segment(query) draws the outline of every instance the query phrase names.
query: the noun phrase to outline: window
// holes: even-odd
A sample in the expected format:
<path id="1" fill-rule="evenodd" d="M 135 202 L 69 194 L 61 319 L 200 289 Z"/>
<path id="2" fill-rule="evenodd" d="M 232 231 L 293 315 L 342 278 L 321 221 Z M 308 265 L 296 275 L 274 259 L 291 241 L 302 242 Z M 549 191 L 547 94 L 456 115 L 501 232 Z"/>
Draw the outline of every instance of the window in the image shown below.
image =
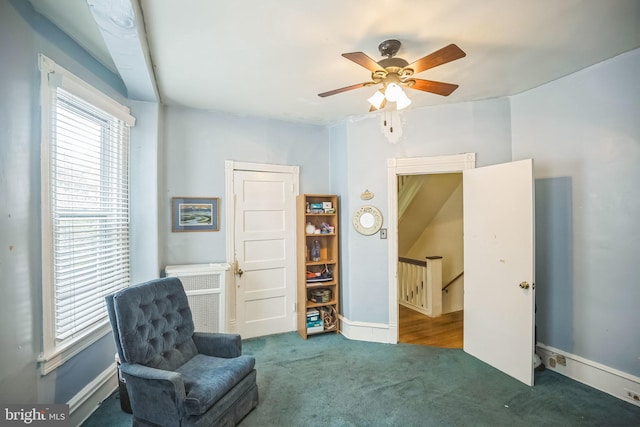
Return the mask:
<path id="1" fill-rule="evenodd" d="M 134 122 L 127 109 L 73 75 L 47 58 L 40 55 L 42 120 L 42 225 L 43 281 L 43 352 L 41 356 L 42 372 L 47 373 L 110 331 L 104 296 L 129 285 L 129 128 Z"/>

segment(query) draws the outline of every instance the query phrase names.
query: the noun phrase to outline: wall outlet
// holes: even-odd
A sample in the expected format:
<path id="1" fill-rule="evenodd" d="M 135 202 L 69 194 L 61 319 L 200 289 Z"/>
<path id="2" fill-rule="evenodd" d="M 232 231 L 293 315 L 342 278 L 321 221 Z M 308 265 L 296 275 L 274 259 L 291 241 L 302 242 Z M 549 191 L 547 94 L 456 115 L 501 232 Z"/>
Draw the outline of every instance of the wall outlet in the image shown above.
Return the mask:
<path id="1" fill-rule="evenodd" d="M 566 366 L 566 357 L 562 355 L 556 355 L 556 358 L 557 364 L 564 366 Z"/>
<path id="2" fill-rule="evenodd" d="M 637 404 L 640 404 L 640 393 L 636 392 L 633 391 L 625 388 L 624 391 L 624 396 Z"/>
<path id="3" fill-rule="evenodd" d="M 553 368 L 557 367 L 556 366 L 556 360 L 552 357 L 550 357 L 548 362 L 550 367 Z"/>

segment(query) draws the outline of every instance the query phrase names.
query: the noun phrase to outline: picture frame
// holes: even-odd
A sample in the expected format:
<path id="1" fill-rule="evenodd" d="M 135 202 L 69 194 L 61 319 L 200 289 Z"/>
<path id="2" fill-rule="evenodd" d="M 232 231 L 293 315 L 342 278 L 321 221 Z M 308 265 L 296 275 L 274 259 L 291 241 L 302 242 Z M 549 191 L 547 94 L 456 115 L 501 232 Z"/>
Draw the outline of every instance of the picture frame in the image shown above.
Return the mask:
<path id="1" fill-rule="evenodd" d="M 212 231 L 219 231 L 219 198 L 183 197 L 172 197 L 171 207 L 172 211 L 172 232 Z"/>

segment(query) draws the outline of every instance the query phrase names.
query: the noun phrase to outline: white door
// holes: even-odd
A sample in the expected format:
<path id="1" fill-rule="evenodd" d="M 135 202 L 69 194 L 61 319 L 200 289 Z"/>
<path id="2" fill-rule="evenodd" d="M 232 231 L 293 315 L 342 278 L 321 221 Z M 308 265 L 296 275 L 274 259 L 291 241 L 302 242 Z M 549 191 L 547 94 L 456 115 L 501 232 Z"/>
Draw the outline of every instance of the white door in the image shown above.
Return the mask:
<path id="1" fill-rule="evenodd" d="M 273 334 L 295 330 L 295 283 L 296 279 L 295 252 L 295 199 L 294 176 L 289 173 L 257 172 L 252 171 L 234 171 L 235 215 L 235 255 L 237 262 L 237 272 L 243 271 L 235 276 L 236 292 L 236 313 L 239 333 L 245 338 Z"/>
<path id="2" fill-rule="evenodd" d="M 464 351 L 521 381 L 528 385 L 533 385 L 534 321 L 534 248 L 533 161 L 532 159 L 463 171 L 464 235 Z"/>

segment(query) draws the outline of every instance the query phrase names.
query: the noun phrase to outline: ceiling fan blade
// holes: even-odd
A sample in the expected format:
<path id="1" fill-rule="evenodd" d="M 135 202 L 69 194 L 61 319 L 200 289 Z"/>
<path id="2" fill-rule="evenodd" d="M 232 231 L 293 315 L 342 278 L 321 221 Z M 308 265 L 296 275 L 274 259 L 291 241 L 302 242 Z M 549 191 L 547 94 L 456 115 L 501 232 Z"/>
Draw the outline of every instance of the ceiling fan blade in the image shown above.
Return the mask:
<path id="1" fill-rule="evenodd" d="M 378 71 L 380 70 L 384 71 L 384 68 L 379 65 L 376 61 L 364 53 L 362 52 L 353 52 L 351 53 L 343 53 L 342 56 L 358 64 L 372 72 Z"/>
<path id="2" fill-rule="evenodd" d="M 415 74 L 437 66 L 459 59 L 466 56 L 465 52 L 461 50 L 456 44 L 451 44 L 424 57 L 404 67 L 406 69 L 412 69 Z"/>
<path id="3" fill-rule="evenodd" d="M 428 80 L 418 79 L 411 79 L 414 83 L 407 86 L 411 88 L 444 96 L 448 96 L 460 86 L 453 84 L 447 83 Z"/>
<path id="4" fill-rule="evenodd" d="M 318 94 L 318 96 L 323 97 L 325 97 L 333 95 L 347 91 L 371 85 L 374 82 L 363 82 L 365 83 L 360 83 L 353 85 L 337 89 L 336 89 Z"/>

